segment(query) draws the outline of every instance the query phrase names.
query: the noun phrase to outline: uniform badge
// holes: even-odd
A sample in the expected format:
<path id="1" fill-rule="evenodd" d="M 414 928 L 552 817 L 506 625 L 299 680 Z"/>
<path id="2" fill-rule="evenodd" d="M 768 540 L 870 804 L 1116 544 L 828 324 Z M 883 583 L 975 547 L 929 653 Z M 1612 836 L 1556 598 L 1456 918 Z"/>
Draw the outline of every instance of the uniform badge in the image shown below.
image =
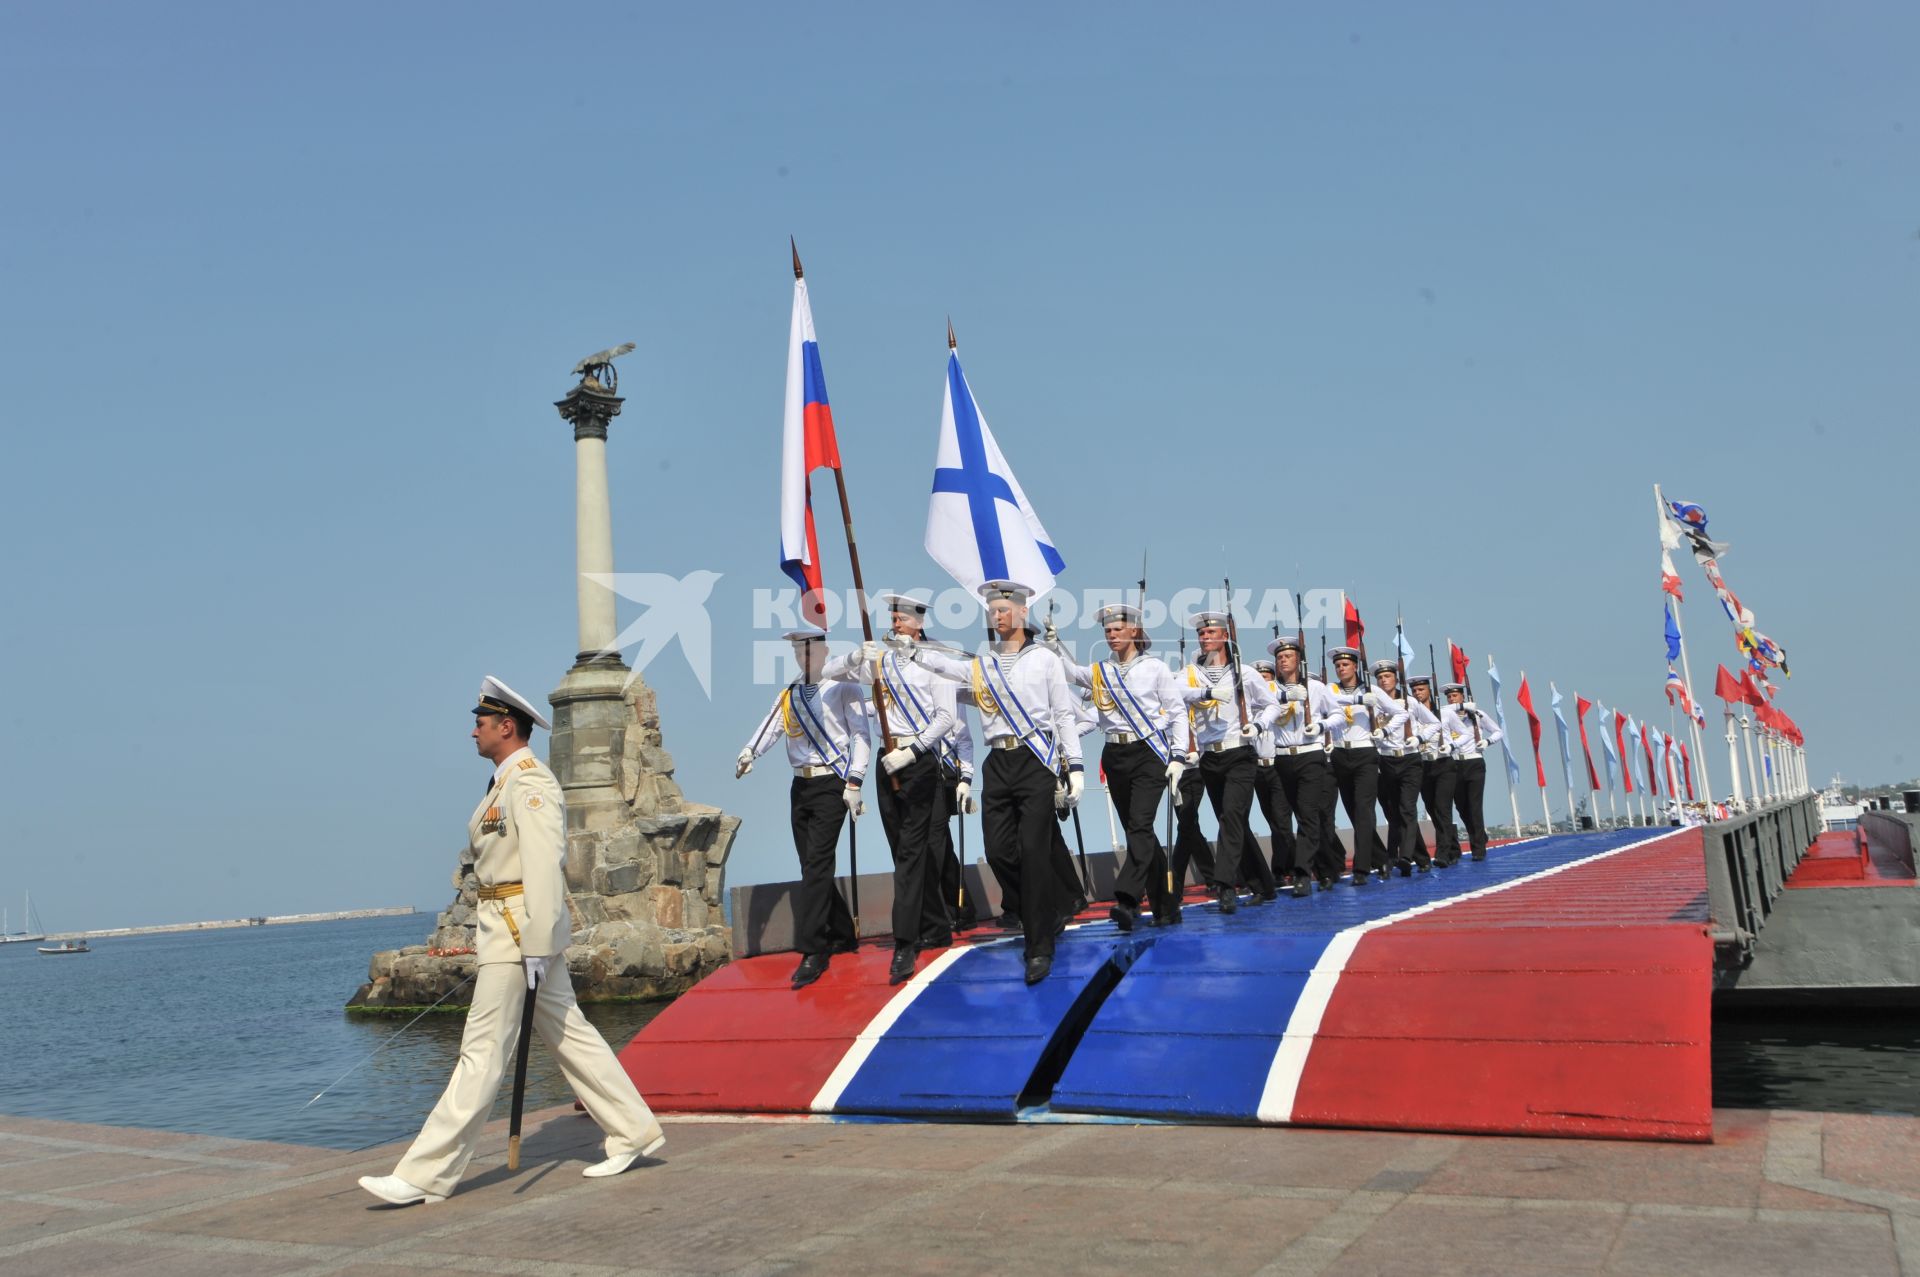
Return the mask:
<path id="1" fill-rule="evenodd" d="M 538 794 L 530 793 L 523 800 L 524 805 L 527 809 L 537 811 L 543 807 L 543 800 Z"/>

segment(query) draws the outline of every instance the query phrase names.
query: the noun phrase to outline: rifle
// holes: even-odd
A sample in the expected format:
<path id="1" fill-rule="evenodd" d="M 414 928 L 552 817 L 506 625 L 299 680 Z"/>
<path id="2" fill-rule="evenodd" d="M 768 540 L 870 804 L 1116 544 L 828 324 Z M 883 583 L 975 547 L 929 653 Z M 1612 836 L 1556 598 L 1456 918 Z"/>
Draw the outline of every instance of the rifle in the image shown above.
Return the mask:
<path id="1" fill-rule="evenodd" d="M 1413 740 L 1410 691 L 1407 684 L 1403 644 L 1404 616 L 1397 611 L 1396 624 L 1396 681 L 1404 715 L 1403 745 Z"/>
<path id="2" fill-rule="evenodd" d="M 1473 698 L 1471 690 L 1471 672 L 1469 664 L 1463 675 L 1464 690 L 1463 702 L 1470 702 Z M 1482 740 L 1477 711 L 1469 715 L 1474 734 L 1476 748 L 1482 744 Z M 1449 636 L 1450 658 L 1453 649 L 1453 645 Z"/>
<path id="3" fill-rule="evenodd" d="M 1230 580 L 1223 577 L 1226 600 L 1225 610 L 1229 640 L 1229 657 L 1231 661 L 1235 690 L 1243 736 L 1250 725 L 1248 701 L 1242 670 L 1240 652 L 1237 636 L 1237 624 L 1232 612 L 1232 594 Z"/>

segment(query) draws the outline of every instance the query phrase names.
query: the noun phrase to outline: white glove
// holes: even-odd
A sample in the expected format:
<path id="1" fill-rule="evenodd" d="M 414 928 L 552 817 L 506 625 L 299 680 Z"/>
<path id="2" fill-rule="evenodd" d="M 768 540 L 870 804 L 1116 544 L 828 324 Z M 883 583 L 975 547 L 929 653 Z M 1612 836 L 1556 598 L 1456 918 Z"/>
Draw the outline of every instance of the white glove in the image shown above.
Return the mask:
<path id="1" fill-rule="evenodd" d="M 877 641 L 869 640 L 862 644 L 859 655 L 860 663 L 870 667 L 877 671 L 880 667 L 885 651 L 884 647 Z"/>
<path id="2" fill-rule="evenodd" d="M 1185 769 L 1185 764 L 1178 759 L 1170 762 L 1166 770 L 1166 781 L 1173 806 L 1177 808 L 1181 805 L 1181 796 L 1179 790 L 1180 781 Z"/>
<path id="3" fill-rule="evenodd" d="M 1310 742 L 1319 738 L 1324 730 L 1322 724 L 1316 720 L 1310 720 L 1302 726 L 1302 735 L 1305 740 Z"/>
<path id="4" fill-rule="evenodd" d="M 1261 734 L 1261 729 L 1256 725 L 1250 722 L 1239 730 L 1240 737 L 1245 745 L 1256 745 Z"/>
<path id="5" fill-rule="evenodd" d="M 889 751 L 882 755 L 881 762 L 884 769 L 890 775 L 895 773 L 914 762 L 918 756 L 912 746 L 908 745 Z"/>
<path id="6" fill-rule="evenodd" d="M 1045 625 L 1043 637 L 1048 646 L 1056 646 L 1059 642 L 1059 635 L 1054 622 L 1050 618 Z"/>
<path id="7" fill-rule="evenodd" d="M 1467 700 L 1462 703 L 1460 708 L 1469 713 L 1475 712 L 1477 708 L 1474 702 Z"/>
<path id="8" fill-rule="evenodd" d="M 1196 766 L 1199 760 L 1199 756 L 1197 752 L 1190 750 L 1186 756 L 1185 762 L 1188 767 Z"/>
<path id="9" fill-rule="evenodd" d="M 536 990 L 539 982 L 543 975 L 547 959 L 543 957 L 524 956 L 523 958 L 527 987 L 530 991 Z"/>
<path id="10" fill-rule="evenodd" d="M 744 748 L 737 757 L 735 773 L 736 779 L 742 778 L 752 770 L 754 759 L 752 751 Z"/>
<path id="11" fill-rule="evenodd" d="M 859 787 L 852 785 L 848 785 L 843 788 L 843 802 L 851 816 L 856 819 L 864 814 L 865 807 L 861 799 L 861 791 Z"/>
<path id="12" fill-rule="evenodd" d="M 1078 805 L 1081 799 L 1084 787 L 1084 772 L 1077 770 L 1069 772 L 1067 783 L 1067 798 L 1066 805 L 1069 810 Z"/>
<path id="13" fill-rule="evenodd" d="M 909 653 L 915 648 L 915 642 L 910 636 L 893 631 L 889 631 L 882 640 L 885 646 L 898 653 Z"/>
<path id="14" fill-rule="evenodd" d="M 971 794 L 971 784 L 969 780 L 963 779 L 956 784 L 955 791 L 955 798 L 959 811 L 964 815 L 972 815 L 977 809 L 977 804 Z"/>

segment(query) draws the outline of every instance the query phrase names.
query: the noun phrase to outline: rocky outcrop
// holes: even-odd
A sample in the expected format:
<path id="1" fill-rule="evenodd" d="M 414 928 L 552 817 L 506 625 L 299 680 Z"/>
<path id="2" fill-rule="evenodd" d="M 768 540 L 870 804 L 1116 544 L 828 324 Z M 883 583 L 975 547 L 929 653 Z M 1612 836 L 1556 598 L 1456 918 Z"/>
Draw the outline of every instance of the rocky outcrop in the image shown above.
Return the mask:
<path id="1" fill-rule="evenodd" d="M 575 666 L 552 696 L 554 725 L 550 763 L 565 792 L 568 821 L 567 871 L 574 928 L 566 962 L 581 1001 L 667 998 L 673 996 L 731 959 L 731 935 L 722 912 L 725 865 L 740 821 L 717 808 L 685 801 L 673 777 L 674 761 L 664 747 L 655 694 L 618 662 L 589 660 Z M 349 1009 L 375 1011 L 425 1007 L 446 996 L 450 1007 L 463 1005 L 461 982 L 472 973 L 476 890 L 470 854 L 464 852 L 453 878 L 455 896 L 424 945 L 374 954 L 366 983 L 348 1003 Z"/>

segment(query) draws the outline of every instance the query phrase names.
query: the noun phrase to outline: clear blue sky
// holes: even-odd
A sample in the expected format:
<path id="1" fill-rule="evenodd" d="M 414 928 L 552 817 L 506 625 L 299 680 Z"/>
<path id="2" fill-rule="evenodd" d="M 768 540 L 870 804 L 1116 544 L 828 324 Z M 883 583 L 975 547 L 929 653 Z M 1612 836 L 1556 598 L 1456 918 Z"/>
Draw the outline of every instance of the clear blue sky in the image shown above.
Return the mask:
<path id="1" fill-rule="evenodd" d="M 651 666 L 684 790 L 745 817 L 732 882 L 792 876 L 780 769 L 733 782 L 730 761 L 771 694 L 747 683 L 751 591 L 775 586 L 775 475 L 790 287 L 785 237 L 802 245 L 871 584 L 944 584 L 920 548 L 949 314 L 981 406 L 1068 561 L 1068 589 L 1129 583 L 1149 546 L 1156 593 L 1213 583 L 1347 588 L 1379 637 L 1401 604 L 1418 644 L 1451 635 L 1502 666 L 1666 721 L 1650 484 L 1707 506 L 1730 580 L 1797 671 L 1780 702 L 1807 730 L 1815 778 L 1894 779 L 1920 771 L 1905 647 L 1916 629 L 1911 518 L 1920 285 L 1920 17 L 1910 5 L 1380 5 L 1341 15 L 1322 6 L 601 6 L 8 4 L 0 14 L 0 401 L 6 433 L 3 757 L 16 804 L 0 835 L 0 898 L 31 889 L 49 926 L 98 926 L 404 902 L 439 908 L 485 766 L 470 754 L 468 708 L 482 672 L 544 696 L 575 651 L 571 441 L 551 408 L 579 355 L 630 338 L 611 453 L 617 564 L 626 571 L 717 571 L 712 702 L 675 653 Z M 1696 672 L 1732 655 L 1728 630 L 1691 563 L 1686 617 Z M 844 556 L 828 535 L 828 581 L 845 586 Z"/>

